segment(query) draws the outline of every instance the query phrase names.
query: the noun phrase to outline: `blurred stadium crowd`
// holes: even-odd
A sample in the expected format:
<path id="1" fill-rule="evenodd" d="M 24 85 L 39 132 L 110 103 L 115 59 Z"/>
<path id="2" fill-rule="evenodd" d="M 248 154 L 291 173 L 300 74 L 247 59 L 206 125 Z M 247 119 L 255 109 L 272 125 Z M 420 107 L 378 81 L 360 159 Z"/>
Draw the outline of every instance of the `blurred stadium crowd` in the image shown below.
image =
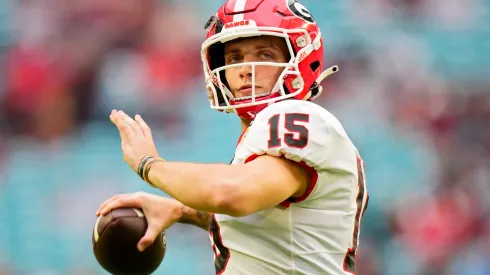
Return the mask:
<path id="1" fill-rule="evenodd" d="M 0 207 L 4 209 L 0 215 L 0 274 L 104 274 L 92 255 L 91 234 L 98 205 L 112 194 L 142 190 L 159 194 L 145 185 L 123 162 L 118 133 L 108 120 L 110 109 L 117 108 L 132 114 L 141 113 L 153 128 L 160 152 L 166 159 L 199 162 L 229 162 L 240 131 L 238 118 L 209 109 L 202 77 L 200 46 L 204 38 L 203 25 L 223 1 L 219 0 L 103 0 L 0 0 Z M 490 275 L 490 114 L 490 0 L 380 0 L 368 1 L 336 0 L 303 0 L 321 26 L 326 45 L 325 66 L 339 65 L 341 71 L 324 82 L 325 92 L 318 101 L 341 120 L 366 161 L 370 203 L 363 222 L 357 272 L 363 275 L 408 274 Z M 189 226 L 177 225 L 167 231 L 168 245 L 167 255 L 159 270 L 163 274 L 213 274 L 212 253 L 206 232 Z"/>

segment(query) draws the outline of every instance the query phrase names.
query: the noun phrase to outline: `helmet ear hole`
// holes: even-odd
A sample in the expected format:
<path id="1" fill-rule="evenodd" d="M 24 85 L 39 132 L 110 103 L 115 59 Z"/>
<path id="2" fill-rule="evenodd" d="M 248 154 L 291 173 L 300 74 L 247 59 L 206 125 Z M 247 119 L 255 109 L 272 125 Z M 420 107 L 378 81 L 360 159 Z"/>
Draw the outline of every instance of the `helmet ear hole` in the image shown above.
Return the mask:
<path id="1" fill-rule="evenodd" d="M 317 71 L 320 66 L 320 61 L 317 60 L 317 61 L 312 62 L 310 65 L 310 67 L 313 73 Z"/>

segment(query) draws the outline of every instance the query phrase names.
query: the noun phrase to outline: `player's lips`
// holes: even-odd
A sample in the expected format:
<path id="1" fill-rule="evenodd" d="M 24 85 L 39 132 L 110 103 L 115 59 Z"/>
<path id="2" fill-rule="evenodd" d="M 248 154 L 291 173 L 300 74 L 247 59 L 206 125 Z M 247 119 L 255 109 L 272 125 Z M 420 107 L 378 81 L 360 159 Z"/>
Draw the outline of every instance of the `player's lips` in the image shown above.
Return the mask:
<path id="1" fill-rule="evenodd" d="M 243 96 L 253 95 L 252 94 L 253 86 L 249 84 L 245 85 L 243 85 L 239 88 L 238 92 Z M 260 87 L 258 86 L 255 86 L 255 89 L 257 95 L 257 91 Z"/>

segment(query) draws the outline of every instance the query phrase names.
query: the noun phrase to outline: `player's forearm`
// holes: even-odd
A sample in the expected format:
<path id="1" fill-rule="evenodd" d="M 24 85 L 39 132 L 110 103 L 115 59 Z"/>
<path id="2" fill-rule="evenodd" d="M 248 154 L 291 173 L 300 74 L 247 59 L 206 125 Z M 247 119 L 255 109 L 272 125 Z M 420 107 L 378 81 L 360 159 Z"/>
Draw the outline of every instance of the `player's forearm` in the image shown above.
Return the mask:
<path id="1" fill-rule="evenodd" d="M 212 213 L 205 212 L 196 210 L 191 208 L 184 205 L 182 205 L 181 210 L 181 216 L 178 222 L 181 223 L 194 225 L 203 229 L 207 231 L 209 228 L 210 223 L 212 218 Z"/>
<path id="2" fill-rule="evenodd" d="M 241 179 L 238 177 L 244 173 L 237 167 L 224 164 L 201 164 L 177 162 L 160 162 L 154 164 L 151 169 L 149 175 L 149 179 L 154 185 L 182 203 L 194 209 L 207 212 L 234 215 L 230 200 L 236 186 L 240 184 Z"/>

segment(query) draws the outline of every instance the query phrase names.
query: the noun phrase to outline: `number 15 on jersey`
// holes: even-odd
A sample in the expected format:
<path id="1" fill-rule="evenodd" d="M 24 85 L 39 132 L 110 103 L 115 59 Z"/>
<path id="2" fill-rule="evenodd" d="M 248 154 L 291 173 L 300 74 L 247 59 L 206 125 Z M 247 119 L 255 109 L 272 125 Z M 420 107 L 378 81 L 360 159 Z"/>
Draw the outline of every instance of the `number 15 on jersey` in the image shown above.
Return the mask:
<path id="1" fill-rule="evenodd" d="M 288 147 L 292 147 L 301 149 L 307 146 L 308 142 L 309 135 L 309 131 L 306 125 L 309 121 L 309 115 L 302 113 L 287 113 L 282 115 L 284 120 L 284 126 L 285 132 L 283 136 L 279 136 L 279 122 L 281 118 L 281 114 L 277 114 L 271 117 L 268 122 L 270 135 L 268 142 L 269 149 L 271 148 L 280 147 L 284 142 Z"/>

